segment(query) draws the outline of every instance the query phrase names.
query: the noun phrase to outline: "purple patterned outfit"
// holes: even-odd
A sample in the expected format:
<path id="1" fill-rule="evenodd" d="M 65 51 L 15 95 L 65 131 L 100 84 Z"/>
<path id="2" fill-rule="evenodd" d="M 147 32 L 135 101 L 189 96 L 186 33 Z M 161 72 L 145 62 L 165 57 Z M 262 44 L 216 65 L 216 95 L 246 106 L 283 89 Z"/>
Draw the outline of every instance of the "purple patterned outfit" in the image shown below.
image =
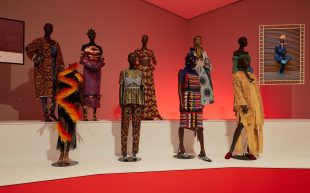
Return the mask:
<path id="1" fill-rule="evenodd" d="M 101 48 L 100 47 L 95 45 L 93 45 L 86 47 L 82 52 L 81 60 L 80 64 L 84 65 L 83 73 L 85 80 L 83 92 L 84 100 L 84 105 L 91 108 L 96 108 L 100 107 L 100 99 L 101 73 L 101 69 L 104 65 L 104 58 L 101 58 L 102 52 Z"/>

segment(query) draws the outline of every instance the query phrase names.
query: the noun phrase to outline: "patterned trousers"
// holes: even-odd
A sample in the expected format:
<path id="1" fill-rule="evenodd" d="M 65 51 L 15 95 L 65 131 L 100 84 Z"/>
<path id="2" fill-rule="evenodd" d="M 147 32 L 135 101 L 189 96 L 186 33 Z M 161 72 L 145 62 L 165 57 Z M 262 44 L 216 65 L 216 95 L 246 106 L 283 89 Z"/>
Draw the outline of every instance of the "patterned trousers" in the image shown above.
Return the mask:
<path id="1" fill-rule="evenodd" d="M 121 131 L 121 151 L 123 156 L 127 155 L 127 145 L 129 126 L 130 120 L 132 117 L 132 125 L 133 131 L 132 135 L 133 141 L 133 146 L 132 153 L 136 154 L 137 152 L 138 154 L 139 145 L 140 133 L 141 117 L 142 111 L 142 107 L 141 105 L 133 104 L 127 104 L 129 105 L 124 105 L 122 108 L 122 112 Z"/>

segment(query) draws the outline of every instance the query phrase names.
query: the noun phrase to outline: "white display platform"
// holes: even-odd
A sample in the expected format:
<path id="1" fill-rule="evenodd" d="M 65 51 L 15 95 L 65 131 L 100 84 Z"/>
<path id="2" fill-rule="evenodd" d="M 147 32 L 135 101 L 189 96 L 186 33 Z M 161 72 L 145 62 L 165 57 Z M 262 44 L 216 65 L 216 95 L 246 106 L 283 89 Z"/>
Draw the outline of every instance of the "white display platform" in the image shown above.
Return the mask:
<path id="1" fill-rule="evenodd" d="M 205 121 L 205 145 L 207 153 L 213 161 L 212 163 L 204 162 L 196 158 L 189 160 L 181 160 L 173 158 L 178 146 L 178 121 L 142 121 L 140 144 L 140 151 L 138 155 L 143 160 L 132 163 L 124 163 L 117 160 L 120 150 L 120 121 L 78 122 L 78 131 L 83 140 L 71 154 L 71 158 L 79 162 L 77 166 L 62 168 L 52 167 L 51 163 L 56 161 L 59 153 L 56 149 L 57 133 L 54 128 L 55 124 L 35 121 L 0 122 L 0 185 L 6 185 L 40 181 L 80 176 L 99 174 L 158 171 L 235 167 L 280 168 L 310 168 L 310 120 L 266 120 L 264 131 L 264 153 L 257 161 L 246 161 L 231 159 L 225 161 L 224 156 L 228 149 L 236 125 L 234 121 L 220 121 Z M 185 143 L 187 152 L 199 153 L 199 142 L 193 138 L 193 132 L 185 131 Z M 131 150 L 131 137 L 127 143 Z"/>

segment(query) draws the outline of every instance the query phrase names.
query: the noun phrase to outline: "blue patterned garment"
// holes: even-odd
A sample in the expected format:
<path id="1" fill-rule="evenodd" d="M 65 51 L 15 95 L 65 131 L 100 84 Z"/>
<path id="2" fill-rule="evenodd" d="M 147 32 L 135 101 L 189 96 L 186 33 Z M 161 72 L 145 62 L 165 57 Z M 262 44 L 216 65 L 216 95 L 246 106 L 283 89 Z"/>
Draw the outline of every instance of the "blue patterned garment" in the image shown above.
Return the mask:
<path id="1" fill-rule="evenodd" d="M 50 45 L 51 61 L 52 59 L 51 65 L 52 63 L 52 76 L 53 88 L 53 92 L 57 91 L 56 90 L 57 78 L 57 70 L 56 63 L 58 51 L 58 49 L 55 43 L 54 45 Z"/>
<path id="2" fill-rule="evenodd" d="M 279 44 L 275 47 L 275 51 L 274 58 L 280 65 L 284 66 L 289 62 L 287 61 L 292 60 L 292 58 L 286 55 L 287 51 L 286 47 L 283 45 Z"/>

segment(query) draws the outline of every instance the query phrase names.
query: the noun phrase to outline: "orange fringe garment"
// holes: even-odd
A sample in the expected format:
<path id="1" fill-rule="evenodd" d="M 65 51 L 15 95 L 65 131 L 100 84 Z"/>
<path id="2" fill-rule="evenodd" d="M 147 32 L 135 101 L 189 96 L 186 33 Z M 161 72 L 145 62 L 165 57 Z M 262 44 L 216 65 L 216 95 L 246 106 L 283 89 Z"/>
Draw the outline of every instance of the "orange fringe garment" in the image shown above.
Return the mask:
<path id="1" fill-rule="evenodd" d="M 73 122 L 76 123 L 79 119 L 80 121 L 80 115 L 78 110 L 75 105 L 70 103 L 65 100 L 65 98 L 69 96 L 79 89 L 79 83 L 69 78 L 65 77 L 68 74 L 72 72 L 78 68 L 78 64 L 75 63 L 60 73 L 59 73 L 58 77 L 58 81 L 66 84 L 70 86 L 71 87 L 67 88 L 61 89 L 55 97 L 55 102 L 66 111 Z M 58 132 L 60 137 L 63 142 L 70 141 L 71 141 L 72 136 L 68 133 L 61 122 L 59 121 L 56 125 L 56 129 Z M 82 75 L 76 72 L 75 76 L 78 80 L 79 82 L 83 82 L 83 79 L 84 80 Z"/>

